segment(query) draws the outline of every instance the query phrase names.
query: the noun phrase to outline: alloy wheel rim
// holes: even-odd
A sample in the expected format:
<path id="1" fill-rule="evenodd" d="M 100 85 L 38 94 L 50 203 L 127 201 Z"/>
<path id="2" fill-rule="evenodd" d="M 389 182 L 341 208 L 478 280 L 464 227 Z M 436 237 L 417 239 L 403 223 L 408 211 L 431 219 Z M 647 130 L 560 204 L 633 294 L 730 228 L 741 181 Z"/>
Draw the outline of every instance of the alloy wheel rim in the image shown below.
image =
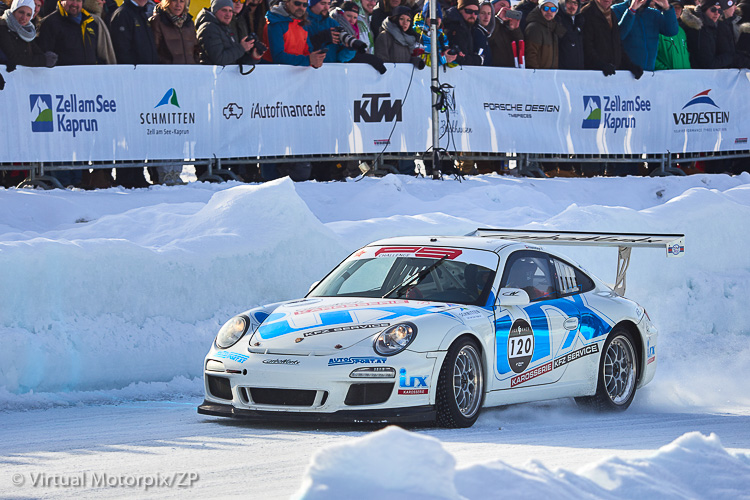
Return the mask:
<path id="1" fill-rule="evenodd" d="M 610 344 L 605 354 L 605 359 L 603 368 L 604 372 L 604 381 L 607 393 L 611 401 L 617 405 L 621 405 L 627 402 L 630 398 L 635 388 L 636 371 L 635 368 L 635 356 L 633 348 L 630 342 L 627 338 L 621 336 L 614 339 Z"/>
<path id="2" fill-rule="evenodd" d="M 479 356 L 475 348 L 470 345 L 466 345 L 458 352 L 453 369 L 453 388 L 455 401 L 459 411 L 463 416 L 469 418 L 476 414 L 480 404 L 483 386 L 483 378 L 481 370 L 481 364 Z"/>

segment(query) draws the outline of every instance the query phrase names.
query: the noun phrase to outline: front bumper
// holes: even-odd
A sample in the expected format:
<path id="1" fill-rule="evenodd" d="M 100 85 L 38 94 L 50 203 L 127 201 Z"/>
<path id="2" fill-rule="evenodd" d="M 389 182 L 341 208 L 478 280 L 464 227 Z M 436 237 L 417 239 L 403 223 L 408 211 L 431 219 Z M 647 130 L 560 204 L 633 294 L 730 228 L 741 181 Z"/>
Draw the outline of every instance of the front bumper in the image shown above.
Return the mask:
<path id="1" fill-rule="evenodd" d="M 274 421 L 281 420 L 323 422 L 417 422 L 435 420 L 435 390 L 437 374 L 443 358 L 439 355 L 406 351 L 388 358 L 373 355 L 368 343 L 368 350 L 349 350 L 346 356 L 302 356 L 267 354 L 218 353 L 214 348 L 206 358 L 204 371 L 205 401 L 198 409 L 201 414 L 250 419 Z M 388 368 L 394 374 L 389 377 L 354 378 L 350 375 L 357 370 L 376 368 Z"/>
<path id="2" fill-rule="evenodd" d="M 380 409 L 342 410 L 330 413 L 265 411 L 236 408 L 230 404 L 217 403 L 204 400 L 204 403 L 197 408 L 199 414 L 234 418 L 252 421 L 297 422 L 323 422 L 346 423 L 410 423 L 434 421 L 436 417 L 435 406 L 429 405 L 397 409 Z"/>

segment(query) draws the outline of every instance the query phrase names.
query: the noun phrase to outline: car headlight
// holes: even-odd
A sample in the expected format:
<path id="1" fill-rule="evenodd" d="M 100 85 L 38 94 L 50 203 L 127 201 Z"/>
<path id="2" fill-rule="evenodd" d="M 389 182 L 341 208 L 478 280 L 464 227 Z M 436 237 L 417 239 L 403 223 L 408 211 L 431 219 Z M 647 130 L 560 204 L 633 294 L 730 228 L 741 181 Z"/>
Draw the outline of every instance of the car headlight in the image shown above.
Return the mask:
<path id="1" fill-rule="evenodd" d="M 240 315 L 232 318 L 222 326 L 217 335 L 215 342 L 218 348 L 223 349 L 229 348 L 241 339 L 248 329 L 249 319 L 244 316 Z"/>
<path id="2" fill-rule="evenodd" d="M 413 341 L 417 334 L 417 327 L 412 323 L 406 322 L 390 326 L 378 335 L 373 346 L 376 353 L 384 356 L 388 356 L 396 354 L 402 351 Z"/>

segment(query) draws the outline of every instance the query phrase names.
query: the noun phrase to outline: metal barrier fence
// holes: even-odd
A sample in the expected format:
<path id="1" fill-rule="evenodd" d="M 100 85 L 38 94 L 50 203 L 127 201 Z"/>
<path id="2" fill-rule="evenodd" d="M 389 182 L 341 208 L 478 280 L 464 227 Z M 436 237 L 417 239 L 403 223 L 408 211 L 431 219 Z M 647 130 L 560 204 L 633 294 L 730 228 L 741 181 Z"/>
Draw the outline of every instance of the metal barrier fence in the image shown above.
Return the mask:
<path id="1" fill-rule="evenodd" d="M 420 169 L 419 161 L 423 160 L 424 154 L 392 153 L 388 154 L 330 155 L 308 155 L 277 157 L 256 157 L 138 161 L 98 162 L 58 162 L 47 164 L 43 162 L 15 163 L 0 163 L 0 171 L 28 171 L 27 176 L 18 184 L 18 188 L 35 187 L 49 189 L 65 187 L 50 173 L 55 171 L 163 167 L 205 167 L 205 173 L 198 177 L 198 181 L 221 182 L 240 179 L 230 168 L 234 166 L 307 162 L 354 162 L 360 166 L 360 175 L 380 176 L 398 172 L 388 161 L 417 160 L 416 173 L 429 176 L 432 171 Z M 688 175 L 686 170 L 675 166 L 700 161 L 705 162 L 746 158 L 750 160 L 750 150 L 745 151 L 666 154 L 656 155 L 600 155 L 508 154 L 452 152 L 451 158 L 443 160 L 454 164 L 452 171 L 470 175 L 470 170 L 461 170 L 455 165 L 459 161 L 490 162 L 494 164 L 493 170 L 502 174 L 530 177 L 548 177 L 548 173 L 541 166 L 545 164 L 559 164 L 572 165 L 569 176 L 583 176 L 587 171 L 599 175 L 617 175 L 616 164 L 648 164 L 648 176 Z M 597 170 L 587 170 L 587 165 L 602 167 Z"/>

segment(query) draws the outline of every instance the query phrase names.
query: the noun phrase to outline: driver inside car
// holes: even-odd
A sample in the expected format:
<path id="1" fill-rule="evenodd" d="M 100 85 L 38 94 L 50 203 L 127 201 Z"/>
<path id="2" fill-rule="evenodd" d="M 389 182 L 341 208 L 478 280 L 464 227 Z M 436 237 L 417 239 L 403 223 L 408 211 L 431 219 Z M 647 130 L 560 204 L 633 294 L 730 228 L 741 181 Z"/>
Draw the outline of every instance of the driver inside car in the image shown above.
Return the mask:
<path id="1" fill-rule="evenodd" d="M 540 280 L 545 280 L 543 273 L 539 278 L 535 278 L 538 267 L 536 263 L 531 259 L 518 259 L 512 264 L 505 287 L 508 288 L 520 288 L 527 292 L 529 299 L 533 301 L 551 295 L 555 289 L 548 285 L 544 290 L 537 288 L 536 282 Z"/>

